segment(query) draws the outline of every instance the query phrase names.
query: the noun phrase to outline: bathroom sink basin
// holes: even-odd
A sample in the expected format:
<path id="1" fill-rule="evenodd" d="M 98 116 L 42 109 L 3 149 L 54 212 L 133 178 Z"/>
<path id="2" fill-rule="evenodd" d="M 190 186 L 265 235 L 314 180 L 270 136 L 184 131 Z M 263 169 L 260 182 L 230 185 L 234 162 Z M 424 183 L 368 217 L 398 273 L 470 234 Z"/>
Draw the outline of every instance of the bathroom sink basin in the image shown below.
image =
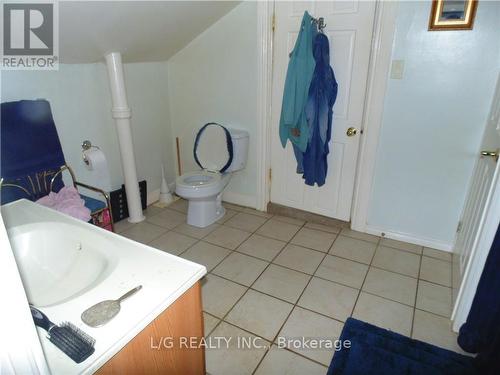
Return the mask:
<path id="1" fill-rule="evenodd" d="M 206 267 L 137 242 L 25 199 L 21 199 L 1 206 L 0 210 L 29 302 L 39 307 L 56 324 L 67 321 L 84 330 L 96 340 L 95 352 L 89 359 L 77 364 L 50 342 L 45 331 L 40 328 L 37 329 L 42 347 L 49 369 L 48 373 L 92 375 L 117 353 L 206 274 Z M 128 301 L 123 303 L 120 313 L 109 324 L 97 329 L 87 327 L 81 319 L 82 312 L 98 302 L 115 298 L 142 284 L 142 290 Z"/>
<path id="2" fill-rule="evenodd" d="M 93 288 L 109 275 L 115 263 L 104 254 L 107 246 L 106 240 L 99 238 L 94 238 L 75 225 L 48 221 L 50 222 L 34 223 L 17 226 L 8 231 L 11 244 L 23 283 L 30 303 L 41 307 L 59 304 L 74 298 Z"/>

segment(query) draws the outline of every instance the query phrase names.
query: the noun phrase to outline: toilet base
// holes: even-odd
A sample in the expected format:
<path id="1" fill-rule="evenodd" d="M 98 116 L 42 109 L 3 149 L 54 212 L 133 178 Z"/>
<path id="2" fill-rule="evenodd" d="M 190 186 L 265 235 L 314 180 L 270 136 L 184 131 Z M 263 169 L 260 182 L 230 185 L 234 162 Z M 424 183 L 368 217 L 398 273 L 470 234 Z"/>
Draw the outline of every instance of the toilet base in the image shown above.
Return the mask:
<path id="1" fill-rule="evenodd" d="M 225 215 L 225 209 L 222 205 L 221 200 L 221 193 L 217 197 L 198 199 L 189 199 L 188 203 L 187 224 L 195 227 L 204 228 L 214 223 Z"/>

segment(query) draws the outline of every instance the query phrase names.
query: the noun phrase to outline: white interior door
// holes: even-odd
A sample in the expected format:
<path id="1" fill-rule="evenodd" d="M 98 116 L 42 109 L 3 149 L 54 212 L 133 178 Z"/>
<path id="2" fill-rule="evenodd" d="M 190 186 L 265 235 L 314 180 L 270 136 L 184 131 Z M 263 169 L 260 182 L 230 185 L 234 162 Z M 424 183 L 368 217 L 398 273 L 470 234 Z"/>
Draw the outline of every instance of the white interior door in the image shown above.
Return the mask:
<path id="1" fill-rule="evenodd" d="M 491 194 L 493 177 L 496 171 L 499 167 L 498 156 L 494 156 L 482 155 L 482 153 L 494 153 L 498 154 L 500 147 L 500 77 L 499 77 L 487 125 L 474 171 L 465 206 L 463 211 L 454 251 L 459 257 L 459 267 L 460 273 L 462 276 L 471 256 L 478 234 L 485 210 L 485 206 Z"/>
<path id="2" fill-rule="evenodd" d="M 272 102 L 272 141 L 271 162 L 272 174 L 270 198 L 272 202 L 331 217 L 349 221 L 350 215 L 359 145 L 360 129 L 363 115 L 375 6 L 375 2 L 359 1 L 302 1 L 286 2 L 276 1 L 275 6 L 275 19 Z M 305 185 L 301 175 L 296 173 L 296 162 L 290 141 L 283 150 L 279 138 L 279 124 L 284 84 L 290 53 L 295 43 L 299 30 L 302 16 L 305 9 L 315 18 L 324 17 L 326 25 L 324 32 L 329 37 L 331 62 L 339 86 L 337 99 L 335 104 L 326 183 L 321 187 L 310 187 Z M 357 136 L 348 137 L 345 133 L 350 126 L 358 130 Z"/>
<path id="3" fill-rule="evenodd" d="M 458 230 L 454 252 L 454 275 L 453 286 L 454 292 L 453 296 L 458 298 L 455 309 L 456 311 L 461 298 L 472 300 L 475 289 L 467 284 L 470 280 L 467 275 L 475 271 L 477 263 L 474 258 L 485 258 L 484 252 L 489 253 L 489 245 L 482 238 L 485 232 L 496 232 L 496 228 L 486 228 L 489 209 L 494 204 L 493 196 L 500 171 L 500 163 L 497 158 L 500 151 L 500 76 L 499 76 L 486 128 L 470 186 Z"/>

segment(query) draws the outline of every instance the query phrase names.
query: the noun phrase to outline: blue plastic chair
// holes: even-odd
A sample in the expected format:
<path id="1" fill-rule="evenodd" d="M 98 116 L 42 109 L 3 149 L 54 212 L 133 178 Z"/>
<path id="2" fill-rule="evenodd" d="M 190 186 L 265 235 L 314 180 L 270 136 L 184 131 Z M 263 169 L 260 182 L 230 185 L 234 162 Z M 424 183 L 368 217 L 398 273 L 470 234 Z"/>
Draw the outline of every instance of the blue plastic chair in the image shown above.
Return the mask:
<path id="1" fill-rule="evenodd" d="M 0 166 L 0 201 L 2 205 L 23 198 L 35 201 L 52 191 L 57 192 L 64 186 L 62 175 L 64 171 L 68 171 L 74 187 L 87 189 L 103 195 L 104 201 L 80 194 L 93 218 L 107 208 L 109 211 L 112 229 L 114 230 L 109 195 L 103 190 L 76 180 L 74 172 L 66 163 L 48 101 L 39 99 L 40 100 L 24 100 L 13 102 L 1 103 L 0 148 L 1 153 Z"/>

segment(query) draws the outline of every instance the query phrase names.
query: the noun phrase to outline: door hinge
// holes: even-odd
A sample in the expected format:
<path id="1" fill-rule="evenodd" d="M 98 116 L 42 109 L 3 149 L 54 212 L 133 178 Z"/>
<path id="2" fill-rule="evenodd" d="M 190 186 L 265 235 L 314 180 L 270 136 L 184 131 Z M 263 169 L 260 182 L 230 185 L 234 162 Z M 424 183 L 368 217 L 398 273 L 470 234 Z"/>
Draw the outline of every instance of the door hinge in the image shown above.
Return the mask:
<path id="1" fill-rule="evenodd" d="M 270 168 L 268 172 L 268 176 L 270 183 L 272 179 L 272 169 Z"/>
<path id="2" fill-rule="evenodd" d="M 456 233 L 460 233 L 462 231 L 463 223 L 462 221 L 459 221 L 457 226 Z"/>
<path id="3" fill-rule="evenodd" d="M 273 13 L 272 18 L 272 31 L 274 34 L 275 29 L 276 21 L 275 13 Z"/>

